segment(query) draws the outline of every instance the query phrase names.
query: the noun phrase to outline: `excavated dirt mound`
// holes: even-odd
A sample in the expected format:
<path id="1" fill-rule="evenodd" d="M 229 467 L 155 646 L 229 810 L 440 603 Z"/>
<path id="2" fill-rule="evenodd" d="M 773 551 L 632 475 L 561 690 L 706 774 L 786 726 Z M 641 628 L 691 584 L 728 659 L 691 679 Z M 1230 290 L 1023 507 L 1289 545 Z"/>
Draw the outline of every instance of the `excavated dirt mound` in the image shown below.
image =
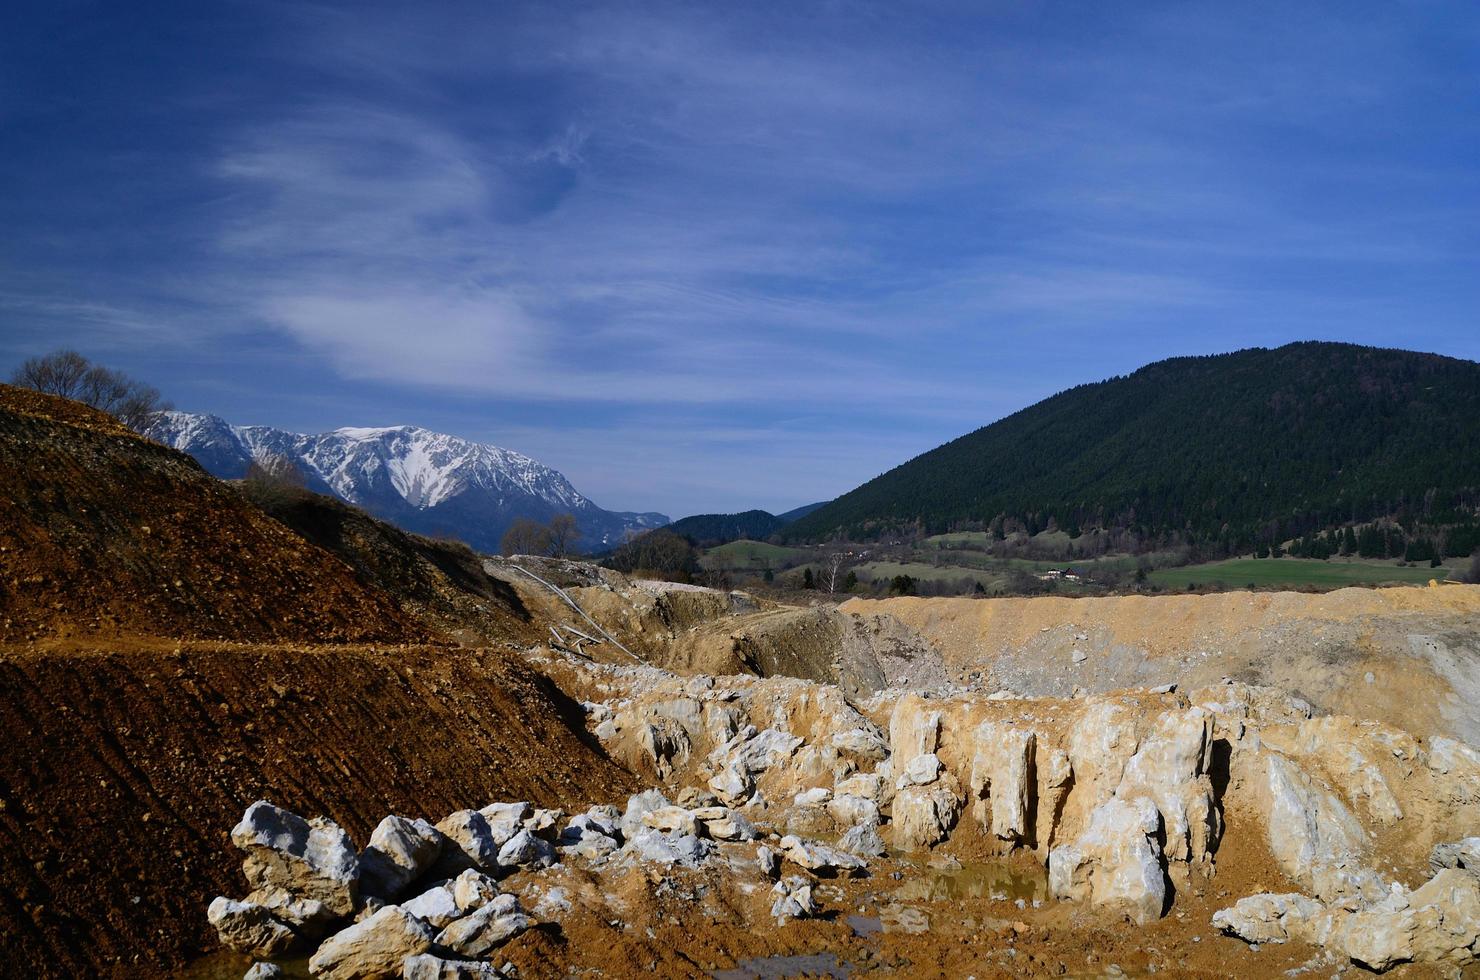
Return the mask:
<path id="1" fill-rule="evenodd" d="M 9 976 L 156 976 L 217 943 L 204 915 L 210 896 L 243 892 L 238 861 L 227 835 L 247 805 L 264 795 L 299 813 L 329 815 L 363 847 L 374 824 L 390 811 L 434 821 L 475 801 L 522 799 L 549 806 L 587 805 L 593 799 L 619 800 L 635 786 L 583 731 L 581 708 L 524 665 L 497 652 L 408 647 L 265 648 L 120 642 L 110 653 L 52 649 L 29 655 L 0 655 L 0 741 L 0 942 L 7 956 L 0 973 Z"/>
<path id="2" fill-rule="evenodd" d="M 1082 598 L 927 599 L 851 600 L 840 608 L 862 614 L 888 613 L 931 641 L 956 682 L 1038 696 L 1066 696 L 1078 688 L 1092 692 L 1176 682 L 1190 686 L 1214 683 L 1226 676 L 1251 684 L 1276 686 L 1307 699 L 1319 711 L 1376 719 L 1420 734 L 1441 733 L 1480 743 L 1480 596 L 1480 586 L 1445 586 L 1375 589 L 1348 588 L 1324 594 L 1235 592 L 1207 595 Z"/>
<path id="3" fill-rule="evenodd" d="M 404 613 L 388 595 L 363 585 L 345 564 L 249 504 L 235 489 L 209 476 L 190 457 L 141 438 L 106 415 L 74 402 L 0 385 L 0 642 L 16 643 L 46 637 L 126 634 L 278 642 L 414 642 L 428 639 L 428 628 Z"/>

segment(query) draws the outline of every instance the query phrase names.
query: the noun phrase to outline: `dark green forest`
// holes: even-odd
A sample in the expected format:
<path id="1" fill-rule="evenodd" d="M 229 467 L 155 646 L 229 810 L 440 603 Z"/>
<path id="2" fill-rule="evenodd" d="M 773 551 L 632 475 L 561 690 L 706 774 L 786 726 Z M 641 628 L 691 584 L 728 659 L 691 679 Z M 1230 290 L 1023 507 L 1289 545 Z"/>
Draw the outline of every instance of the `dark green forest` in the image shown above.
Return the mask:
<path id="1" fill-rule="evenodd" d="M 694 544 L 703 547 L 709 547 L 741 539 L 764 540 L 782 529 L 789 522 L 764 510 L 752 510 L 734 514 L 709 514 L 690 516 L 667 525 L 666 529 L 682 536 Z"/>
<path id="2" fill-rule="evenodd" d="M 780 530 L 786 540 L 875 539 L 895 534 L 977 529 L 1002 534 L 1059 529 L 1076 536 L 1089 528 L 1119 531 L 1146 547 L 1170 541 L 1187 543 L 1206 556 L 1267 551 L 1294 540 L 1294 553 L 1320 558 L 1322 551 L 1415 559 L 1469 554 L 1480 542 L 1480 364 L 1436 355 L 1335 343 L 1308 342 L 1213 356 L 1176 358 L 1154 363 L 1129 375 L 1072 388 L 906 462 Z"/>

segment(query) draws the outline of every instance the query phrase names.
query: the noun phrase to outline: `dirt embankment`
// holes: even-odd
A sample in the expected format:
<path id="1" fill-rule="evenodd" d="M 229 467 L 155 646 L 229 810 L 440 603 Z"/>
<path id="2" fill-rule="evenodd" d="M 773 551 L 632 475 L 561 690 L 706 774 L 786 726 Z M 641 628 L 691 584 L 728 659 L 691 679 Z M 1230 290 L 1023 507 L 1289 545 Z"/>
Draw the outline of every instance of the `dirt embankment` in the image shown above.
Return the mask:
<path id="1" fill-rule="evenodd" d="M 405 532 L 335 499 L 295 488 L 279 488 L 266 493 L 249 493 L 249 497 L 268 514 L 346 563 L 364 585 L 388 593 L 404 613 L 465 646 L 484 646 L 500 643 L 527 643 L 544 639 L 543 626 L 534 621 L 512 585 L 486 572 L 482 558 L 461 542 L 433 539 Z"/>
<path id="2" fill-rule="evenodd" d="M 387 593 L 363 584 L 345 563 L 249 504 L 237 490 L 207 475 L 190 457 L 139 437 L 108 416 L 74 402 L 0 385 L 0 643 L 14 644 L 52 636 L 141 635 L 276 642 L 419 642 L 432 636 L 426 626 L 402 610 Z"/>
<path id="3" fill-rule="evenodd" d="M 0 655 L 0 739 L 7 748 L 0 755 L 0 932 L 8 959 L 0 974 L 20 976 L 154 976 L 217 944 L 204 912 L 211 895 L 243 892 L 229 831 L 249 803 L 264 796 L 299 813 L 330 815 L 363 847 L 374 824 L 391 812 L 437 820 L 453 810 L 496 800 L 528 799 L 540 805 L 585 807 L 595 800 L 620 800 L 637 787 L 584 733 L 581 709 L 521 663 L 497 652 L 426 648 L 279 648 L 134 644 L 119 652 L 46 651 L 32 655 Z"/>
<path id="4" fill-rule="evenodd" d="M 1207 595 L 1082 598 L 928 599 L 850 600 L 841 609 L 864 614 L 889 613 L 937 647 L 954 679 L 1039 696 L 1065 696 L 1078 687 L 1091 692 L 1174 682 L 1192 686 L 1213 683 L 1226 676 L 1249 683 L 1281 687 L 1307 699 L 1319 711 L 1373 718 L 1420 734 L 1441 733 L 1480 743 L 1480 609 L 1480 586 L 1344 589 L 1324 594 L 1235 592 Z"/>

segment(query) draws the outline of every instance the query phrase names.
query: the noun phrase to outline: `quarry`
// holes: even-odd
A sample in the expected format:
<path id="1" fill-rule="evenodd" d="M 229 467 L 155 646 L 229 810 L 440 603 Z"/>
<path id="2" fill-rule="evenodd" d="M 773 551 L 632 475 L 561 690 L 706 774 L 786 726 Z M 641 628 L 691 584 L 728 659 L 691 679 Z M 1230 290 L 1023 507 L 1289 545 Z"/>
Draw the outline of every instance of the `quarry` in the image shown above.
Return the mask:
<path id="1" fill-rule="evenodd" d="M 492 558 L 405 534 L 310 495 L 270 519 L 177 454 L 59 403 L 7 394 L 0 455 L 29 458 L 31 478 L 8 477 L 0 771 L 0 914 L 10 974 L 220 977 L 902 976 L 1474 976 L 1480 968 L 1479 588 L 1465 585 L 1209 595 L 865 600 L 787 604 L 750 594 L 629 577 L 589 562 L 528 556 Z"/>

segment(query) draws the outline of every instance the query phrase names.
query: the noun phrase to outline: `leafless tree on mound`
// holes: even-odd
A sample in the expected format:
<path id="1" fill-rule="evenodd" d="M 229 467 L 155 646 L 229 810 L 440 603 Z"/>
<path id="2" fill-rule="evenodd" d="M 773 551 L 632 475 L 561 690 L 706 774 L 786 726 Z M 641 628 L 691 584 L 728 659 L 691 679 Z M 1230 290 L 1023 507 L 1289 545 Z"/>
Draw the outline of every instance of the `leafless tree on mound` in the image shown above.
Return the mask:
<path id="1" fill-rule="evenodd" d="M 306 493 L 306 482 L 297 464 L 290 458 L 280 455 L 270 455 L 253 461 L 248 468 L 242 483 L 242 488 L 247 497 L 267 511 L 284 505 Z"/>
<path id="2" fill-rule="evenodd" d="M 501 552 L 505 555 L 543 555 L 551 550 L 551 532 L 549 528 L 527 517 L 520 517 L 513 521 L 501 540 Z"/>
<path id="3" fill-rule="evenodd" d="M 574 515 L 567 513 L 555 515 L 550 521 L 547 527 L 550 541 L 550 552 L 554 557 L 563 558 L 569 553 L 572 544 L 581 534 Z"/>
<path id="4" fill-rule="evenodd" d="M 74 350 L 64 349 L 26 360 L 11 376 L 11 384 L 82 402 L 112 415 L 134 430 L 142 432 L 156 413 L 170 408 L 157 389 L 114 370 L 93 363 Z"/>

